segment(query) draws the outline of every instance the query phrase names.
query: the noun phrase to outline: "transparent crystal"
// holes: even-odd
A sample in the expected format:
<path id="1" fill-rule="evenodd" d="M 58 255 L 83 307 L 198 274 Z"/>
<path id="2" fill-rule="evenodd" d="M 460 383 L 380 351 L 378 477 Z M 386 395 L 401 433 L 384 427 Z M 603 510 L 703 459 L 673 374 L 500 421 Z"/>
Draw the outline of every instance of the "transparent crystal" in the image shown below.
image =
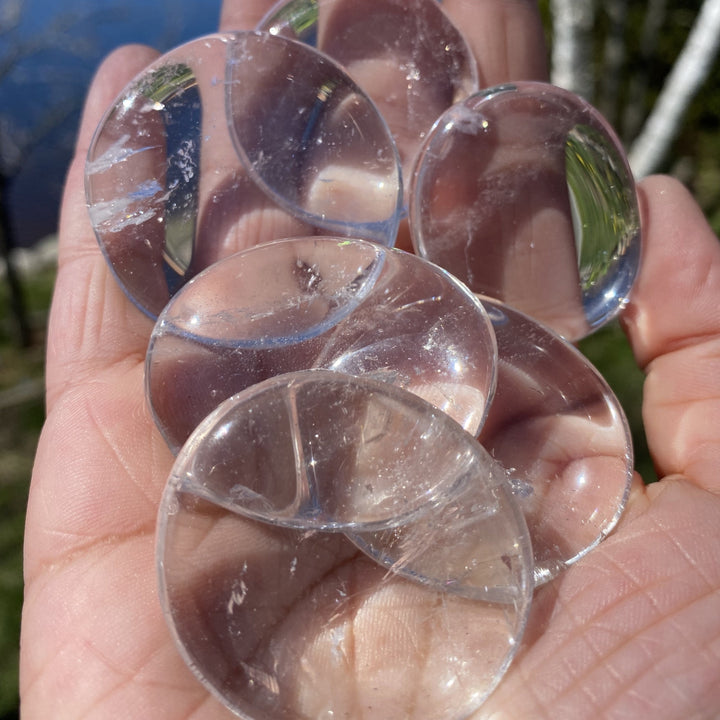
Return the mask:
<path id="1" fill-rule="evenodd" d="M 369 98 L 336 63 L 306 45 L 277 36 L 259 32 L 238 34 L 230 46 L 227 82 L 228 100 L 228 120 L 238 152 L 264 189 L 295 216 L 339 235 L 367 238 L 392 246 L 397 230 L 402 193 L 397 151 L 384 119 Z"/>
<path id="2" fill-rule="evenodd" d="M 480 302 L 463 285 L 436 266 L 413 255 L 365 241 L 314 237 L 290 239 L 252 248 L 213 265 L 186 285 L 160 315 L 153 331 L 147 356 L 146 373 L 147 394 L 157 423 L 172 450 L 177 451 L 199 422 L 224 399 L 252 384 L 281 373 L 317 367 L 378 379 L 403 387 L 443 410 L 472 434 L 482 426 L 495 385 L 495 339 L 490 322 Z"/>
<path id="3" fill-rule="evenodd" d="M 168 52 L 132 81 L 115 101 L 96 131 L 86 163 L 86 190 L 91 220 L 104 254 L 127 295 L 151 317 L 156 317 L 173 294 L 192 276 L 220 258 L 253 245 L 278 238 L 319 233 L 358 236 L 389 245 L 395 241 L 402 202 L 399 160 L 389 130 L 369 99 L 339 67 L 307 46 L 253 32 L 206 36 Z"/>
<path id="4" fill-rule="evenodd" d="M 476 709 L 499 681 L 519 645 L 529 609 L 532 586 L 532 558 L 526 526 L 494 462 L 470 434 L 425 401 L 392 385 L 317 369 L 276 377 L 228 399 L 200 425 L 177 458 L 160 507 L 158 553 L 162 603 L 174 637 L 187 663 L 205 685 L 239 716 L 263 720 L 329 717 L 463 719 Z M 387 563 L 377 563 L 345 533 L 369 533 Z M 454 516 L 453 506 L 470 492 L 477 500 L 476 514 L 470 524 L 466 513 Z M 457 518 L 456 526 L 432 533 L 428 520 L 439 512 L 445 521 Z M 415 569 L 429 570 L 451 587 L 447 590 L 414 574 Z M 394 541 L 397 532 L 406 536 L 402 550 Z M 453 551 L 459 535 L 465 538 L 460 552 Z M 438 541 L 450 543 L 440 554 Z"/>
<path id="5" fill-rule="evenodd" d="M 441 265 L 478 293 L 498 299 L 534 317 L 570 339 L 578 339 L 615 316 L 625 305 L 638 268 L 640 249 L 640 221 L 634 182 L 619 140 L 603 117 L 580 97 L 544 83 L 522 82 L 483 91 L 450 109 L 437 122 L 421 150 L 410 193 L 410 224 L 417 253 Z"/>
<path id="6" fill-rule="evenodd" d="M 284 0 L 271 9 L 259 25 L 259 29 L 301 41 L 317 48 L 339 62 L 374 101 L 389 125 L 398 147 L 405 176 L 409 177 L 420 144 L 439 115 L 449 107 L 478 90 L 477 64 L 467 42 L 436 0 L 365 0 L 361 3 L 345 0 Z"/>
<path id="7" fill-rule="evenodd" d="M 547 581 L 598 544 L 615 526 L 625 506 L 633 474 L 633 451 L 628 425 L 619 402 L 603 378 L 582 354 L 566 341 L 532 319 L 496 301 L 485 298 L 484 303 L 492 321 L 498 344 L 498 381 L 495 397 L 478 440 L 510 474 L 510 482 L 528 525 L 534 550 L 536 583 Z"/>

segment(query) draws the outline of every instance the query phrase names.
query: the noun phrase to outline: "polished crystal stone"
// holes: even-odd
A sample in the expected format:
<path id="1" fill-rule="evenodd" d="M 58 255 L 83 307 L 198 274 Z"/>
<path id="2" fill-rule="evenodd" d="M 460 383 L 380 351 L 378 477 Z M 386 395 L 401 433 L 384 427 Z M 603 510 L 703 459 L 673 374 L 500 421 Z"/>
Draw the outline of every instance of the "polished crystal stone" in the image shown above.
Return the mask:
<path id="1" fill-rule="evenodd" d="M 374 101 L 389 125 L 398 147 L 406 177 L 410 175 L 419 145 L 439 115 L 453 105 L 479 89 L 477 65 L 467 41 L 445 13 L 437 0 L 362 0 L 284 0 L 273 7 L 259 25 L 259 29 L 301 41 L 317 48 L 339 62 Z"/>
<path id="2" fill-rule="evenodd" d="M 511 485 L 527 521 L 534 550 L 536 583 L 545 582 L 592 549 L 614 528 L 625 506 L 633 475 L 633 451 L 628 425 L 619 402 L 603 378 L 582 354 L 562 338 L 523 314 L 486 297 L 484 303 L 492 321 L 498 344 L 498 382 L 495 397 L 479 439 L 483 446 L 509 472 Z"/>
<path id="3" fill-rule="evenodd" d="M 500 300 L 544 322 L 569 339 L 578 339 L 615 316 L 625 305 L 638 268 L 640 249 L 640 220 L 634 182 L 619 140 L 603 117 L 580 97 L 553 86 L 530 81 L 485 90 L 452 107 L 438 120 L 422 148 L 410 193 L 410 227 L 418 254 L 442 265 L 474 291 Z"/>
<path id="4" fill-rule="evenodd" d="M 239 34 L 229 46 L 227 85 L 228 120 L 238 152 L 261 185 L 296 217 L 340 235 L 366 238 L 392 246 L 397 230 L 401 196 L 401 182 L 397 151 L 384 120 L 370 99 L 337 64 L 308 46 L 277 36 L 258 32 Z"/>
<path id="5" fill-rule="evenodd" d="M 316 367 L 375 378 L 398 385 L 428 400 L 473 434 L 481 428 L 495 385 L 496 342 L 484 307 L 468 289 L 438 267 L 411 254 L 386 248 L 369 241 L 312 237 L 278 241 L 249 249 L 215 264 L 189 282 L 166 307 L 155 325 L 147 355 L 146 374 L 147 394 L 157 423 L 172 450 L 177 451 L 201 420 L 224 399 L 250 385 L 281 373 Z"/>
<path id="6" fill-rule="evenodd" d="M 447 416 L 416 396 L 387 383 L 321 370 L 312 370 L 275 377 L 228 399 L 199 425 L 177 458 L 162 500 L 158 528 L 158 556 L 161 598 L 168 623 L 187 664 L 211 692 L 238 715 L 260 720 L 366 717 L 460 720 L 469 716 L 498 683 L 518 647 L 526 621 L 532 589 L 532 555 L 526 526 L 497 464 L 469 434 Z M 474 499 L 473 513 L 456 510 L 469 495 Z M 369 537 L 374 543 L 361 548 L 360 539 Z"/>
<path id="7" fill-rule="evenodd" d="M 364 92 L 334 62 L 304 45 L 257 32 L 204 36 L 163 55 L 124 89 L 102 121 L 90 147 L 86 167 L 86 189 L 91 220 L 104 254 L 127 295 L 151 317 L 156 317 L 173 294 L 193 275 L 220 258 L 258 243 L 285 237 L 318 233 L 362 237 L 390 246 L 395 240 L 403 201 L 398 155 L 386 124 Z"/>

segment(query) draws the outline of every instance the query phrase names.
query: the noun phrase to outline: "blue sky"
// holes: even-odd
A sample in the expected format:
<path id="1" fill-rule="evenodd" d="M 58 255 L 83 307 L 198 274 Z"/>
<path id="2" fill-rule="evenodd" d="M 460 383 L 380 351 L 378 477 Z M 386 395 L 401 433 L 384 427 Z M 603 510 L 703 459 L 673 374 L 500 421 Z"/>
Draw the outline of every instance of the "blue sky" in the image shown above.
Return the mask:
<path id="1" fill-rule="evenodd" d="M 24 140 L 52 111 L 60 110 L 66 118 L 24 153 L 19 171 L 9 186 L 10 212 L 17 244 L 30 245 L 54 230 L 64 174 L 73 145 L 81 104 L 95 67 L 110 50 L 125 43 L 138 42 L 149 44 L 163 50 L 216 29 L 221 0 L 74 0 L 0 0 L 0 14 L 18 1 L 21 7 L 20 23 L 0 38 L 0 66 L 18 47 L 23 50 L 9 72 L 0 77 L 0 139 L 6 148 L 12 141 L 25 146 Z"/>

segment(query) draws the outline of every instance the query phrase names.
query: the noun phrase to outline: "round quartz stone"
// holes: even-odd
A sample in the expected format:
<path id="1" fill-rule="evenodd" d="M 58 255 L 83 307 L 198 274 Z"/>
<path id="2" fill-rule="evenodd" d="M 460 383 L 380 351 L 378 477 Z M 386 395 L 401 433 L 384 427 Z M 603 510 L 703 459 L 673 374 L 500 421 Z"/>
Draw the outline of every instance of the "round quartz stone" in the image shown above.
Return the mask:
<path id="1" fill-rule="evenodd" d="M 283 0 L 269 11 L 257 28 L 304 42 L 317 48 L 339 62 L 373 100 L 388 123 L 398 147 L 405 176 L 409 177 L 419 146 L 439 115 L 452 105 L 479 90 L 477 64 L 466 40 L 436 0 L 365 0 L 361 3 L 343 0 Z"/>
<path id="2" fill-rule="evenodd" d="M 436 266 L 416 256 L 367 241 L 320 237 L 282 240 L 249 249 L 217 263 L 190 281 L 161 312 L 152 334 L 146 364 L 146 390 L 157 423 L 169 445 L 176 453 L 200 421 L 223 400 L 252 384 L 282 373 L 317 367 L 379 379 L 404 388 L 428 400 L 474 435 L 482 425 L 495 385 L 496 346 L 491 324 L 481 303 L 467 288 Z"/>
<path id="3" fill-rule="evenodd" d="M 618 138 L 598 112 L 578 96 L 544 83 L 523 82 L 485 90 L 454 106 L 438 120 L 420 152 L 410 194 L 410 225 L 416 252 L 449 270 L 477 293 L 496 298 L 542 321 L 570 340 L 578 339 L 614 317 L 625 305 L 638 268 L 640 252 L 640 220 L 634 182 Z"/>
<path id="4" fill-rule="evenodd" d="M 625 506 L 633 475 L 632 443 L 627 422 L 619 402 L 603 378 L 582 354 L 562 338 L 523 314 L 494 300 L 484 299 L 498 342 L 498 379 L 495 397 L 479 439 L 482 445 L 509 472 L 511 485 L 526 519 L 532 540 L 535 562 L 536 584 L 546 582 L 598 544 L 615 526 Z"/>
<path id="5" fill-rule="evenodd" d="M 532 589 L 532 555 L 526 526 L 502 471 L 470 434 L 422 399 L 390 384 L 322 370 L 312 370 L 275 377 L 226 400 L 198 427 L 177 458 L 162 499 L 158 535 L 158 559 L 162 602 L 170 629 L 187 664 L 211 692 L 238 715 L 259 720 L 367 717 L 367 707 L 375 708 L 375 717 L 461 720 L 470 715 L 496 686 L 516 651 L 526 622 Z M 469 496 L 474 502 L 472 514 L 461 509 Z"/>
<path id="6" fill-rule="evenodd" d="M 388 245 L 394 244 L 403 204 L 398 154 L 387 126 L 367 96 L 340 67 L 308 46 L 260 33 L 237 33 L 201 37 L 162 56 L 127 86 L 102 120 L 90 147 L 86 167 L 86 190 L 91 220 L 102 249 L 119 282 L 134 303 L 154 319 L 186 280 L 218 259 L 258 243 L 297 235 L 324 234 L 361 237 Z"/>

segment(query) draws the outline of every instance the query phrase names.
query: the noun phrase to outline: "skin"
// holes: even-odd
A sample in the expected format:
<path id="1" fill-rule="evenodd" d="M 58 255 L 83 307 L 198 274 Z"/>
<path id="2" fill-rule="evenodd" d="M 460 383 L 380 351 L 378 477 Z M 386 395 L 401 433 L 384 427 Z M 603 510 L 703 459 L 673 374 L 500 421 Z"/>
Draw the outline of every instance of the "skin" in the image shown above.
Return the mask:
<path id="1" fill-rule="evenodd" d="M 639 185 L 645 240 L 642 270 L 623 321 L 638 364 L 646 373 L 644 410 L 647 438 L 661 482 L 644 488 L 638 477 L 619 527 L 603 544 L 536 594 L 529 626 L 518 656 L 495 693 L 473 717 L 487 719 L 599 718 L 710 719 L 720 711 L 720 494 L 720 245 L 687 190 L 669 178 L 652 176 Z M 62 207 L 59 269 L 49 329 L 47 364 L 47 420 L 37 452 L 27 517 L 21 667 L 23 718 L 94 719 L 124 717 L 176 720 L 232 718 L 194 679 L 174 648 L 157 601 L 154 542 L 157 507 L 172 459 L 152 421 L 143 397 L 143 360 L 152 325 L 128 301 L 111 276 L 94 238 L 84 202 L 83 165 L 91 135 L 103 112 L 123 85 L 157 55 L 145 47 L 120 48 L 101 65 L 89 94 Z M 479 28 L 469 39 L 477 52 L 484 84 L 546 75 L 542 37 L 534 3 L 515 0 L 447 0 L 445 7 L 464 29 Z M 247 0 L 225 3 L 220 23 L 223 29 L 252 27 L 270 3 Z"/>

